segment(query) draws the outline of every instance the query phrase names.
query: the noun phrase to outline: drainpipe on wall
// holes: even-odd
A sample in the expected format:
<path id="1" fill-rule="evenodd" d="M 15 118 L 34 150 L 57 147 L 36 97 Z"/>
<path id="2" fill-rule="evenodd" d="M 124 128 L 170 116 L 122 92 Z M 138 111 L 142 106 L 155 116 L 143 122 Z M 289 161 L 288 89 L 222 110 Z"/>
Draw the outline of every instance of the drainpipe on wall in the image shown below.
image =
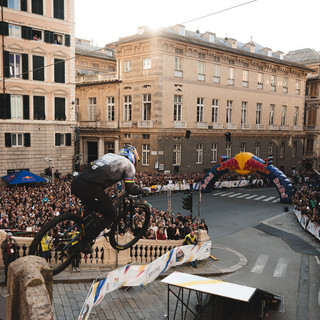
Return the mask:
<path id="1" fill-rule="evenodd" d="M 5 68 L 4 63 L 4 59 L 3 59 L 2 63 L 3 69 L 2 67 L 3 71 L 2 73 L 3 77 L 3 93 L 5 93 L 5 83 L 4 68 Z M 4 57 L 4 33 L 3 31 L 5 30 L 2 30 L 2 36 L 1 34 L 2 42 L 2 57 Z M 2 29 L 4 29 L 3 22 L 4 22 L 3 17 L 3 5 L 1 5 L 1 21 Z"/>

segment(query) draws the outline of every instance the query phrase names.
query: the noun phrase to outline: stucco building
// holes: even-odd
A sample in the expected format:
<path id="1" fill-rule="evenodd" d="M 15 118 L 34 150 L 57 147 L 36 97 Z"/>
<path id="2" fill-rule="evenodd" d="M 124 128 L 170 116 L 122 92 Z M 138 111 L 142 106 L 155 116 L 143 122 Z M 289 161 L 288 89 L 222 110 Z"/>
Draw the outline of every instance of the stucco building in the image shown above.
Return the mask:
<path id="1" fill-rule="evenodd" d="M 80 149 L 83 164 L 109 151 L 117 151 L 124 143 L 130 143 L 136 146 L 141 156 L 140 170 L 169 170 L 173 172 L 204 171 L 215 165 L 219 160 L 218 155 L 226 155 L 230 156 L 243 151 L 251 152 L 262 158 L 272 155 L 276 166 L 285 171 L 302 166 L 303 151 L 305 140 L 305 134 L 303 130 L 306 75 L 310 70 L 304 65 L 284 59 L 284 54 L 279 51 L 275 52 L 254 42 L 241 43 L 229 38 L 223 39 L 210 32 L 201 33 L 188 31 L 181 25 L 152 32 L 146 28 L 139 28 L 138 33 L 105 46 L 115 52 L 117 74 L 114 79 L 77 83 L 76 94 L 79 103 Z"/>
<path id="2" fill-rule="evenodd" d="M 51 166 L 63 173 L 72 173 L 74 150 L 75 104 L 75 94 L 74 27 L 74 1 L 54 0 L 47 1 L 39 0 L 2 0 L 0 8 L 2 12 L 0 26 L 1 55 L 0 66 L 0 155 L 1 164 L 0 176 L 22 169 L 26 169 L 40 175 L 46 167 Z"/>

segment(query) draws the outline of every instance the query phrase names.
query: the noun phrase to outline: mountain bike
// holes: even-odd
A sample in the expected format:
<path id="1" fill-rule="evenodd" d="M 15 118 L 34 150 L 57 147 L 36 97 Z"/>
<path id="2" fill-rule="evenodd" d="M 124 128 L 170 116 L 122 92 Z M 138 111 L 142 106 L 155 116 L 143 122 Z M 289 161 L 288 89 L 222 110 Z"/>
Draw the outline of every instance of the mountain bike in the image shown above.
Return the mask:
<path id="1" fill-rule="evenodd" d="M 90 232 L 90 228 L 100 228 L 101 233 L 105 228 L 102 218 L 93 211 L 82 216 L 71 213 L 62 214 L 54 218 L 45 224 L 35 236 L 29 248 L 29 255 L 44 256 L 53 269 L 53 276 L 59 273 L 69 266 L 72 261 L 82 250 L 86 244 L 86 233 Z M 107 235 L 111 246 L 118 251 L 127 249 L 133 246 L 141 237 L 145 235 L 149 224 L 151 212 L 151 206 L 149 203 L 136 200 L 136 196 L 130 195 L 125 191 L 123 191 L 111 197 L 117 212 L 117 216 L 110 226 L 110 230 Z M 42 244 L 44 244 L 46 250 L 44 252 Z"/>

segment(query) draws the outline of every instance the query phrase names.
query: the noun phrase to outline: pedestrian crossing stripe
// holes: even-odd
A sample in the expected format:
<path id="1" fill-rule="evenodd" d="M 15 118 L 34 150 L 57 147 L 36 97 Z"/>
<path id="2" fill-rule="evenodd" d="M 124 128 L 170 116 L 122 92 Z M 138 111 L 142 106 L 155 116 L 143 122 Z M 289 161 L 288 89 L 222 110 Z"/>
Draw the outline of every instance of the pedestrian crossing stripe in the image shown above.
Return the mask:
<path id="1" fill-rule="evenodd" d="M 219 192 L 215 193 L 212 193 L 213 196 L 227 197 L 231 198 L 244 199 L 250 200 L 248 199 L 255 200 L 260 200 L 266 202 L 271 202 L 275 203 L 278 202 L 278 198 L 274 196 L 267 197 L 266 195 L 260 195 L 254 194 L 242 193 L 236 192 L 238 193 L 232 192 Z"/>
<path id="2" fill-rule="evenodd" d="M 273 273 L 273 277 L 278 278 L 284 278 L 285 275 L 287 270 L 288 264 L 288 259 L 283 257 L 279 257 L 278 261 Z M 269 257 L 268 255 L 260 254 L 257 259 L 255 263 L 251 269 L 250 272 L 258 274 L 262 274 L 268 262 Z"/>

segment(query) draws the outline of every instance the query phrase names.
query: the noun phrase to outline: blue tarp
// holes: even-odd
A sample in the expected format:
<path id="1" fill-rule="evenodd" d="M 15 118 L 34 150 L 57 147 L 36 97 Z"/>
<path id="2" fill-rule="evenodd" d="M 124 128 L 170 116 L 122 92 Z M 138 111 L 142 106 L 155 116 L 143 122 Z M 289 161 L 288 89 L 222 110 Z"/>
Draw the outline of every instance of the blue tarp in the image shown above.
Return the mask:
<path id="1" fill-rule="evenodd" d="M 21 170 L 23 171 L 16 172 L 2 177 L 2 179 L 9 183 L 10 184 L 20 184 L 27 183 L 42 182 L 46 182 L 47 180 L 43 178 L 25 170 Z"/>

